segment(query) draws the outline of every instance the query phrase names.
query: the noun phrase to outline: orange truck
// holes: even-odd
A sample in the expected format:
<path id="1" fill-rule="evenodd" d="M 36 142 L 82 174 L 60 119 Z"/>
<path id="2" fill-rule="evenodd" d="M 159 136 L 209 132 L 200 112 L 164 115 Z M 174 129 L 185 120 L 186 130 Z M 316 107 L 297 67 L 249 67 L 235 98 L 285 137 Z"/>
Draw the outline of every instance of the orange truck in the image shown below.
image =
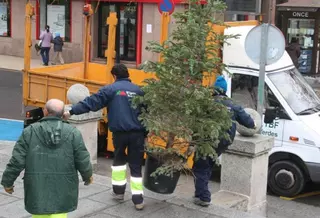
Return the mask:
<path id="1" fill-rule="evenodd" d="M 23 74 L 23 105 L 36 107 L 37 109 L 31 110 L 26 112 L 25 126 L 37 121 L 42 115 L 42 108 L 48 100 L 54 98 L 62 100 L 67 104 L 69 103 L 66 94 L 69 88 L 75 84 L 83 84 L 89 89 L 90 93 L 95 93 L 103 86 L 113 83 L 114 80 L 110 72 L 114 64 L 115 48 L 116 26 L 118 22 L 116 13 L 111 13 L 106 22 L 109 27 L 109 33 L 108 48 L 105 53 L 107 58 L 107 65 L 89 62 L 89 47 L 91 39 L 90 30 L 90 20 L 93 12 L 90 5 L 85 5 L 83 10 L 85 27 L 84 47 L 83 56 L 83 62 L 67 64 L 58 66 L 43 67 L 30 69 L 31 51 L 32 47 L 31 38 L 31 20 L 34 13 L 34 9 L 30 2 L 26 6 L 25 29 L 24 65 Z M 105 118 L 100 121 L 99 130 L 100 142 L 106 144 L 106 150 L 110 151 L 114 151 L 111 133 L 107 129 L 107 120 L 105 115 Z M 142 85 L 143 79 L 154 77 L 152 74 L 148 74 L 140 70 L 134 69 L 129 69 L 130 77 L 135 84 Z M 106 114 L 106 110 L 104 110 L 104 115 Z"/>
<path id="2" fill-rule="evenodd" d="M 83 84 L 89 89 L 90 93 L 95 93 L 103 86 L 113 83 L 113 78 L 111 75 L 111 69 L 114 65 L 115 49 L 116 26 L 118 22 L 116 14 L 111 12 L 105 23 L 109 26 L 108 45 L 108 49 L 104 52 L 107 59 L 107 65 L 89 62 L 89 46 L 91 42 L 90 27 L 90 21 L 93 11 L 90 5 L 85 5 L 83 10 L 85 30 L 83 58 L 83 62 L 67 64 L 59 66 L 53 66 L 30 69 L 31 51 L 32 47 L 31 36 L 31 20 L 35 10 L 29 1 L 26 5 L 25 28 L 24 62 L 23 77 L 23 105 L 36 107 L 36 109 L 26 112 L 25 126 L 35 122 L 43 116 L 42 109 L 48 100 L 54 98 L 62 100 L 68 105 L 67 92 L 70 87 L 75 84 Z M 99 136 L 98 144 L 110 152 L 114 151 L 112 140 L 112 134 L 108 129 L 108 121 L 106 117 L 106 110 L 104 110 L 104 119 L 100 120 L 98 132 Z M 154 74 L 146 73 L 137 69 L 129 69 L 130 77 L 133 83 L 143 86 L 143 81 L 148 78 L 155 78 Z M 161 38 L 162 42 L 167 39 L 169 21 L 170 17 L 168 13 L 162 13 Z M 252 25 L 252 22 L 234 22 L 226 24 L 231 26 Z M 202 82 L 205 84 L 212 84 L 215 78 L 213 77 Z M 217 32 L 223 33 L 225 27 L 219 26 L 215 26 Z M 193 166 L 191 157 L 188 162 L 188 167 Z"/>

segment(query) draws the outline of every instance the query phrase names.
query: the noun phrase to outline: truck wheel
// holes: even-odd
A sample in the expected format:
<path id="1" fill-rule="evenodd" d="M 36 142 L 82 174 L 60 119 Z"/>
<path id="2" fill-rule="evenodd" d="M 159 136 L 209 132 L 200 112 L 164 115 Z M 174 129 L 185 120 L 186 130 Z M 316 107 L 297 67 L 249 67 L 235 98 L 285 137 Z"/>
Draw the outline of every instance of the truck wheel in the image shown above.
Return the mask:
<path id="1" fill-rule="evenodd" d="M 288 197 L 292 197 L 297 195 L 302 192 L 305 186 L 306 182 L 305 176 L 302 170 L 294 163 L 290 161 L 278 161 L 273 164 L 269 167 L 268 178 L 268 185 L 271 191 L 275 194 L 281 196 Z"/>

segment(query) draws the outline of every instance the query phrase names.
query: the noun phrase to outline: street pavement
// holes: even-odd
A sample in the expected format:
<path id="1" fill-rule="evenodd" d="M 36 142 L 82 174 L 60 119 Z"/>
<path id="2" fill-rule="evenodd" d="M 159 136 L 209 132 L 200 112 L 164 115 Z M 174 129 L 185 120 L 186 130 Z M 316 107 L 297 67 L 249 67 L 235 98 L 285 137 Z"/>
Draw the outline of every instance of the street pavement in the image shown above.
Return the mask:
<path id="1" fill-rule="evenodd" d="M 262 218 L 259 216 L 250 214 L 232 209 L 221 208 L 213 205 L 207 208 L 201 208 L 191 203 L 193 192 L 193 182 L 191 176 L 182 175 L 174 194 L 170 195 L 161 195 L 145 190 L 145 202 L 146 206 L 144 211 L 135 211 L 130 198 L 128 187 L 124 203 L 115 202 L 111 197 L 111 172 L 110 168 L 112 159 L 98 158 L 98 169 L 94 177 L 94 183 L 89 186 L 84 186 L 82 182 L 80 183 L 79 204 L 77 210 L 69 214 L 68 218 L 109 218 L 146 217 L 161 218 L 165 217 L 172 218 L 198 217 L 227 218 Z M 268 196 L 267 218 L 315 218 L 320 217 L 320 207 L 316 207 L 302 203 L 291 201 L 282 200 L 278 197 Z M 15 191 L 12 195 L 6 194 L 1 186 L 0 189 L 0 218 L 28 218 L 32 216 L 24 210 L 23 191 L 23 171 L 15 184 Z M 0 141 L 0 179 L 10 158 L 14 144 L 13 142 Z M 215 182 L 210 182 L 209 186 L 213 193 L 219 190 L 219 183 Z"/>
<path id="2" fill-rule="evenodd" d="M 5 101 L 1 102 L 0 113 L 2 118 L 14 119 L 18 119 L 19 120 L 23 119 L 22 115 L 22 72 L 20 71 L 5 70 L 0 68 L 0 99 L 4 100 Z"/>
<path id="3" fill-rule="evenodd" d="M 23 107 L 22 106 L 22 74 L 20 71 L 16 71 L 0 69 L 0 99 L 4 99 L 3 100 L 0 105 L 0 140 L 15 141 L 20 135 L 23 128 L 23 122 L 20 121 L 24 119 L 22 112 Z M 15 119 L 17 120 L 10 120 Z"/>
<path id="4" fill-rule="evenodd" d="M 192 191 L 192 187 L 185 187 L 187 180 L 192 178 L 185 177 L 179 181 L 178 187 L 175 193 L 171 195 L 161 195 L 145 190 L 145 202 L 146 206 L 143 211 L 136 211 L 130 199 L 130 195 L 127 191 L 125 201 L 121 203 L 113 200 L 111 196 L 111 181 L 110 177 L 94 174 L 94 184 L 85 187 L 81 181 L 80 185 L 79 202 L 78 209 L 67 216 L 70 218 L 79 218 L 83 217 L 98 218 L 113 218 L 142 217 L 161 218 L 165 217 L 172 218 L 188 218 L 199 217 L 228 218 L 232 217 L 237 218 L 262 218 L 261 216 L 253 215 L 232 209 L 227 209 L 214 206 L 203 208 L 196 206 L 191 203 Z M 12 195 L 6 194 L 1 186 L 0 191 L 0 217 L 5 218 L 26 218 L 32 216 L 24 210 L 23 171 L 15 183 L 15 191 Z M 15 142 L 10 142 L 0 141 L 0 174 L 2 175 L 6 165 L 9 160 Z"/>
<path id="5" fill-rule="evenodd" d="M 0 68 L 4 69 L 8 69 L 20 71 L 24 68 L 24 62 L 23 58 L 19 57 L 3 55 L 0 55 Z M 41 56 L 38 56 L 37 57 L 31 60 L 31 68 L 37 68 L 42 66 Z"/>
<path id="6" fill-rule="evenodd" d="M 199 208 L 190 203 L 193 192 L 193 180 L 191 176 L 181 176 L 177 189 L 173 195 L 158 195 L 152 192 L 146 191 L 146 210 L 138 213 L 133 208 L 128 194 L 125 203 L 119 204 L 111 200 L 109 193 L 110 189 L 111 165 L 112 159 L 104 158 L 99 158 L 95 181 L 92 186 L 85 187 L 80 183 L 80 196 L 79 207 L 76 212 L 71 213 L 69 217 L 130 217 L 130 215 L 137 217 L 199 217 L 239 217 L 253 217 L 246 214 L 241 212 L 228 209 L 224 209 L 213 206 L 207 209 Z M 22 73 L 13 69 L 7 70 L 3 70 L 3 58 L 0 54 L 0 97 L 1 101 L 0 108 L 0 172 L 1 176 L 12 150 L 13 144 L 20 134 L 22 130 L 22 122 L 24 115 L 22 112 Z M 301 196 L 298 198 L 284 200 L 278 197 L 272 196 L 268 196 L 268 218 L 299 218 L 320 217 L 320 195 L 315 196 L 305 197 Z M 12 196 L 4 193 L 2 187 L 0 187 L 0 218 L 3 217 L 17 218 L 22 217 L 30 217 L 24 210 L 22 181 L 20 176 L 16 184 L 16 191 Z M 219 190 L 219 183 L 215 182 L 210 182 L 211 191 L 215 192 Z M 318 187 L 311 186 L 308 191 L 315 191 Z"/>

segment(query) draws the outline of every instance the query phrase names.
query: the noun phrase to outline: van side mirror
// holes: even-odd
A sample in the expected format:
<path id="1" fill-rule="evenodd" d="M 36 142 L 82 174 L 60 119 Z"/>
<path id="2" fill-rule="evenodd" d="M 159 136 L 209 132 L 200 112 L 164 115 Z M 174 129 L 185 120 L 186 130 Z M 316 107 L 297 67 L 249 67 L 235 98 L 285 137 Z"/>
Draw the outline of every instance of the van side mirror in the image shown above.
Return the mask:
<path id="1" fill-rule="evenodd" d="M 271 124 L 269 123 L 273 123 L 274 119 L 275 120 L 277 116 L 277 109 L 275 108 L 266 108 L 265 113 L 264 119 L 264 123 Z"/>

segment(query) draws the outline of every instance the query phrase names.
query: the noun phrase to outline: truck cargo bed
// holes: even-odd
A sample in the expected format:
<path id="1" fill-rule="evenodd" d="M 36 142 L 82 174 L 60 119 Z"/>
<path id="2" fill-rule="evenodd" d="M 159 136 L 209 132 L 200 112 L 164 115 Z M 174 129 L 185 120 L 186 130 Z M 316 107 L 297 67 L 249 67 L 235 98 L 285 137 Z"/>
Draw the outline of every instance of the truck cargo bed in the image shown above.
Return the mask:
<path id="1" fill-rule="evenodd" d="M 68 65 L 56 66 L 43 68 L 33 69 L 27 72 L 24 72 L 23 85 L 24 106 L 30 106 L 43 107 L 47 100 L 54 98 L 59 99 L 63 101 L 68 105 L 68 101 L 66 97 L 67 92 L 70 87 L 71 86 L 78 83 L 85 85 L 89 89 L 90 93 L 97 92 L 102 86 L 106 85 L 106 80 L 97 80 L 100 78 L 88 79 L 84 79 L 83 67 L 83 63 L 77 63 Z"/>
<path id="2" fill-rule="evenodd" d="M 102 86 L 113 83 L 113 79 L 110 72 L 107 72 L 107 66 L 102 64 L 94 63 L 89 63 L 87 73 L 87 77 L 85 80 L 84 69 L 84 62 L 77 63 L 55 66 L 45 67 L 32 69 L 27 72 L 24 72 L 23 77 L 23 94 L 24 106 L 28 106 L 43 107 L 47 100 L 54 98 L 59 99 L 68 104 L 68 101 L 66 95 L 69 88 L 73 85 L 78 83 L 86 86 L 89 90 L 91 94 L 97 92 Z M 151 78 L 155 78 L 154 75 L 146 73 L 140 70 L 134 69 L 129 69 L 130 77 L 135 84 L 142 85 L 144 79 Z"/>

